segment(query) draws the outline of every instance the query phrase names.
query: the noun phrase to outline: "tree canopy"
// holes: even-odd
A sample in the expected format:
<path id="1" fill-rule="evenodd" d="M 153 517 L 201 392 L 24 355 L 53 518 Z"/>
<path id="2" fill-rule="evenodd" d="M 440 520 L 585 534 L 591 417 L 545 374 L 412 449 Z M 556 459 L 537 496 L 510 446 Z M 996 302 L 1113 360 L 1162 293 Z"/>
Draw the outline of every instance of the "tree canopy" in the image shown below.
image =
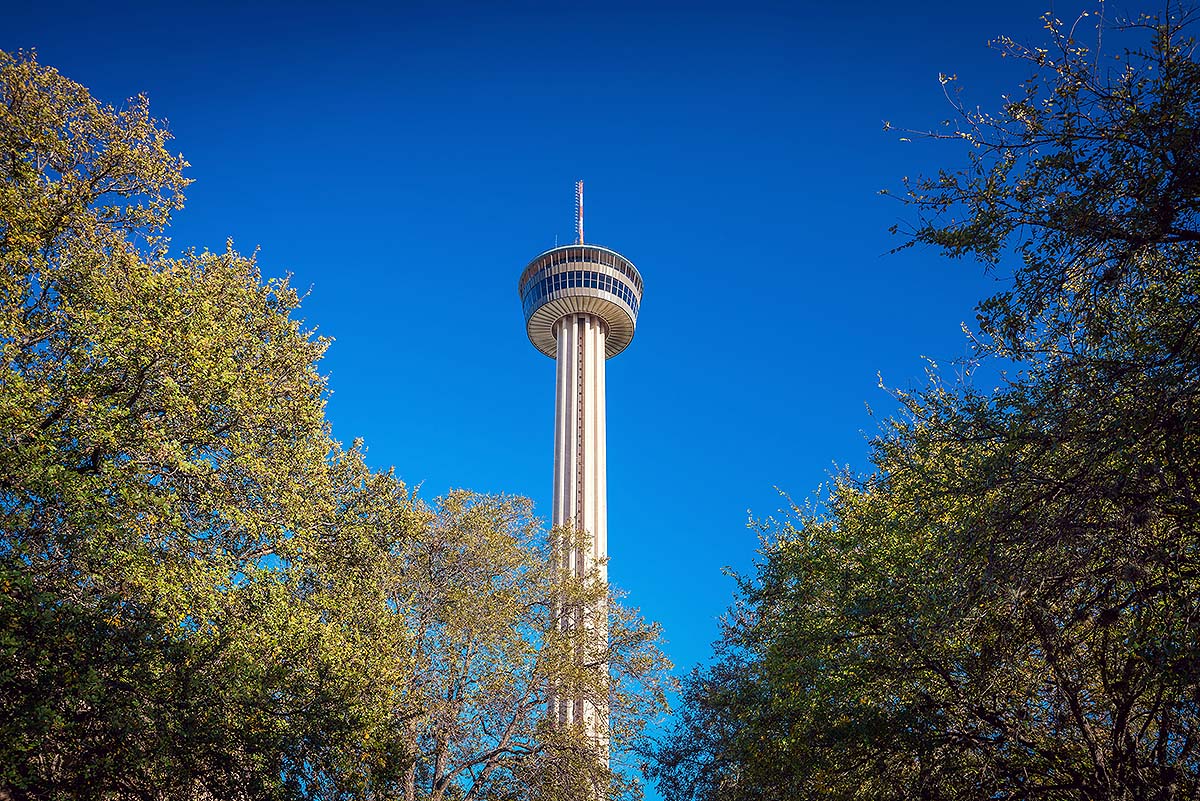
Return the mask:
<path id="1" fill-rule="evenodd" d="M 599 591 L 594 583 L 567 581 L 553 570 L 547 540 L 523 498 L 455 492 L 427 504 L 392 474 L 368 469 L 361 443 L 343 449 L 325 421 L 326 383 L 317 366 L 329 343 L 296 319 L 299 298 L 286 279 L 264 279 L 256 258 L 235 251 L 171 253 L 166 238 L 171 215 L 183 207 L 187 162 L 167 149 L 172 138 L 141 96 L 115 110 L 28 54 L 0 54 L 0 636 L 0 798 L 25 799 L 452 799 L 567 798 L 581 775 L 612 797 L 638 794 L 628 771 L 641 728 L 664 707 L 665 659 L 656 646 L 658 630 L 610 599 L 614 635 L 599 659 L 612 667 L 613 772 L 584 735 L 545 726 L 545 700 L 552 681 L 577 680 L 554 611 L 564 596 L 587 601 Z"/>
<path id="2" fill-rule="evenodd" d="M 998 51 L 1028 66 L 1032 74 L 995 114 L 973 110 L 949 93 L 957 116 L 929 135 L 963 142 L 966 166 L 912 182 L 903 197 L 917 217 L 905 240 L 1013 273 L 1010 287 L 979 304 L 974 357 L 953 381 L 932 368 L 928 387 L 896 394 L 903 410 L 873 442 L 873 473 L 838 477 L 824 502 L 756 523 L 764 538 L 757 572 L 743 579 L 713 665 L 691 674 L 674 734 L 661 746 L 656 776 L 667 799 L 847 798 L 882 799 L 1182 799 L 1200 795 L 1200 516 L 1200 78 L 1189 12 L 1115 23 L 1088 15 L 1068 25 L 1047 16 L 1048 46 L 1031 48 L 1000 38 Z M 971 375 L 1000 375 L 996 389 L 979 388 Z M 1103 34 L 1103 48 L 1083 41 L 1084 30 Z"/>

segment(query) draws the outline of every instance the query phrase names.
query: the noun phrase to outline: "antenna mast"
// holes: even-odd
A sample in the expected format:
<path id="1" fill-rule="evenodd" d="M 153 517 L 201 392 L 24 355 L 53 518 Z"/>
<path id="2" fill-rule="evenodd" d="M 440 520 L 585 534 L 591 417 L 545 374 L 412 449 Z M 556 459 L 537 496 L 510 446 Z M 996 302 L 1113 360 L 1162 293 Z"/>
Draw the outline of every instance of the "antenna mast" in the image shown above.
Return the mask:
<path id="1" fill-rule="evenodd" d="M 583 192 L 584 182 L 581 180 L 576 182 L 576 226 L 577 240 L 576 244 L 583 244 L 584 240 L 583 225 Z"/>

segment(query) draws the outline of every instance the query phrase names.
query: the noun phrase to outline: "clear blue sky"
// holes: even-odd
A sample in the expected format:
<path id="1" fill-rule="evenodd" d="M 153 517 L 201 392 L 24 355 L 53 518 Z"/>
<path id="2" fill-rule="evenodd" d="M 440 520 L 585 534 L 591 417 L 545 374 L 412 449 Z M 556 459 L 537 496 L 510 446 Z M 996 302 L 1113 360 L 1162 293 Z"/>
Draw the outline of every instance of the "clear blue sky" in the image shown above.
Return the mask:
<path id="1" fill-rule="evenodd" d="M 515 281 L 530 257 L 571 236 L 573 181 L 587 183 L 587 239 L 617 249 L 639 266 L 647 285 L 637 335 L 629 350 L 608 363 L 610 575 L 647 617 L 663 622 L 669 651 L 682 672 L 706 657 L 734 588 L 720 568 L 748 569 L 757 543 L 745 520 L 780 508 L 775 486 L 805 499 L 838 464 L 866 470 L 866 435 L 876 428 L 864 404 L 886 414 L 895 406 L 876 380 L 906 388 L 922 383 L 923 355 L 943 361 L 964 355 L 960 324 L 996 285 L 973 264 L 948 262 L 929 249 L 886 255 L 898 241 L 886 232 L 906 211 L 876 190 L 898 187 L 902 177 L 962 162 L 954 145 L 901 141 L 881 124 L 928 128 L 949 115 L 937 73 L 957 73 L 970 101 L 993 107 L 1024 75 L 985 46 L 998 33 L 1040 43 L 1040 16 L 1051 0 L 1006 2 L 637 4 L 227 4 L 229 5 L 6 3 L 0 49 L 28 48 L 113 104 L 144 90 L 156 115 L 167 118 L 195 182 L 171 232 L 176 246 L 260 248 L 263 270 L 311 288 L 302 316 L 336 341 L 323 365 L 333 389 L 328 412 L 338 439 L 365 438 L 375 467 L 391 466 L 429 497 L 454 487 L 529 495 L 545 510 L 551 488 L 554 365 L 526 341 Z M 1077 6 L 1057 3 L 1060 17 L 1073 16 Z"/>

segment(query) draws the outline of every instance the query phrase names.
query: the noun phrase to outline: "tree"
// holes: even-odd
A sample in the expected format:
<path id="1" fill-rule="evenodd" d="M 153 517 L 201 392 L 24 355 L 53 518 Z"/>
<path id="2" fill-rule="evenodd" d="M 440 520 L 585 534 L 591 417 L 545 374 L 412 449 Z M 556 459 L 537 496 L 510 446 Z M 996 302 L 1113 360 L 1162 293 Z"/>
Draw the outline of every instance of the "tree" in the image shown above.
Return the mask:
<path id="1" fill-rule="evenodd" d="M 561 575 L 525 499 L 484 497 L 458 491 L 444 498 L 429 512 L 421 533 L 397 545 L 389 602 L 406 621 L 416 665 L 401 691 L 404 703 L 414 711 L 398 734 L 417 757 L 405 776 L 405 799 L 510 798 L 571 799 L 612 795 L 641 794 L 627 778 L 609 771 L 584 730 L 561 730 L 547 719 L 548 693 L 552 687 L 598 681 L 594 671 L 582 669 L 572 658 L 579 634 L 563 631 L 555 618 L 562 603 L 596 605 L 608 590 L 592 576 L 575 581 Z M 665 707 L 667 661 L 657 647 L 658 631 L 609 598 L 612 632 L 605 652 L 592 654 L 592 661 L 608 663 L 611 678 L 604 686 L 613 721 L 611 746 L 618 766 L 629 763 L 648 719 Z"/>
<path id="2" fill-rule="evenodd" d="M 301 793 L 362 725 L 353 714 L 366 690 L 338 666 L 333 628 L 288 590 L 272 564 L 331 514 L 328 491 L 330 442 L 323 418 L 324 381 L 315 368 L 327 342 L 310 337 L 290 315 L 299 299 L 285 281 L 263 282 L 254 261 L 231 250 L 169 258 L 162 238 L 171 212 L 182 206 L 186 162 L 165 150 L 170 137 L 138 97 L 121 112 L 94 102 L 85 89 L 25 56 L 0 55 L 0 346 L 0 562 L 8 590 L 0 624 L 4 668 L 0 728 L 0 790 L 15 797 L 150 798 L 203 793 L 228 797 L 281 797 Z"/>
<path id="3" fill-rule="evenodd" d="M 300 300 L 286 280 L 264 280 L 255 259 L 234 251 L 170 254 L 165 236 L 172 212 L 182 208 L 186 161 L 168 152 L 169 134 L 139 96 L 118 112 L 28 54 L 0 54 L 0 587 L 0 799 L 150 799 L 509 798 L 552 783 L 567 755 L 583 755 L 578 767 L 596 772 L 595 755 L 575 733 L 545 729 L 539 713 L 555 646 L 545 641 L 551 574 L 526 501 L 458 493 L 429 505 L 414 497 L 394 474 L 369 470 L 361 443 L 345 450 L 333 439 L 324 416 L 326 385 L 317 365 L 329 342 L 306 331 L 294 315 Z M 657 630 L 626 613 L 627 625 L 608 656 L 620 681 L 638 684 L 639 697 L 618 683 L 617 706 L 631 713 L 630 736 L 661 704 L 665 661 L 655 645 Z"/>
<path id="4" fill-rule="evenodd" d="M 979 306 L 976 366 L 1005 373 L 993 393 L 937 377 L 921 392 L 897 394 L 905 411 L 874 443 L 875 472 L 864 478 L 840 477 L 824 510 L 793 509 L 788 519 L 761 523 L 765 539 L 758 574 L 744 581 L 714 668 L 693 674 L 685 692 L 685 715 L 657 770 L 668 798 L 695 798 L 1176 799 L 1200 794 L 1200 652 L 1194 630 L 1200 612 L 1198 351 L 1200 238 L 1200 76 L 1186 12 L 1103 27 L 1105 47 L 1121 35 L 1133 46 L 1118 53 L 1086 49 L 1074 36 L 1086 22 L 1067 27 L 1048 17 L 1052 47 L 1028 49 L 1002 38 L 1000 52 L 1033 65 L 1034 75 L 996 116 L 961 110 L 947 137 L 968 143 L 968 166 L 912 183 L 905 200 L 919 213 L 910 240 L 1014 270 L 1013 286 Z"/>

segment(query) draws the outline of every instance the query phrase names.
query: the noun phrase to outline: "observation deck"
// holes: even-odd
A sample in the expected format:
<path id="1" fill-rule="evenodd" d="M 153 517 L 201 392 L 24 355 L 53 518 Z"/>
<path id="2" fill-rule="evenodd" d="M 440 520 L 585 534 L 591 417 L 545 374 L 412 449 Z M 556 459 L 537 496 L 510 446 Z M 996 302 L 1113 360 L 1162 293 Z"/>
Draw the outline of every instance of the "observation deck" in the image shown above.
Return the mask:
<path id="1" fill-rule="evenodd" d="M 644 285 L 639 272 L 629 260 L 612 250 L 592 244 L 573 244 L 552 248 L 535 257 L 522 272 L 518 285 L 529 339 L 538 350 L 552 358 L 557 358 L 558 343 L 554 328 L 556 323 L 571 314 L 584 312 L 602 319 L 605 329 L 605 358 L 611 358 L 626 348 L 632 340 Z"/>

